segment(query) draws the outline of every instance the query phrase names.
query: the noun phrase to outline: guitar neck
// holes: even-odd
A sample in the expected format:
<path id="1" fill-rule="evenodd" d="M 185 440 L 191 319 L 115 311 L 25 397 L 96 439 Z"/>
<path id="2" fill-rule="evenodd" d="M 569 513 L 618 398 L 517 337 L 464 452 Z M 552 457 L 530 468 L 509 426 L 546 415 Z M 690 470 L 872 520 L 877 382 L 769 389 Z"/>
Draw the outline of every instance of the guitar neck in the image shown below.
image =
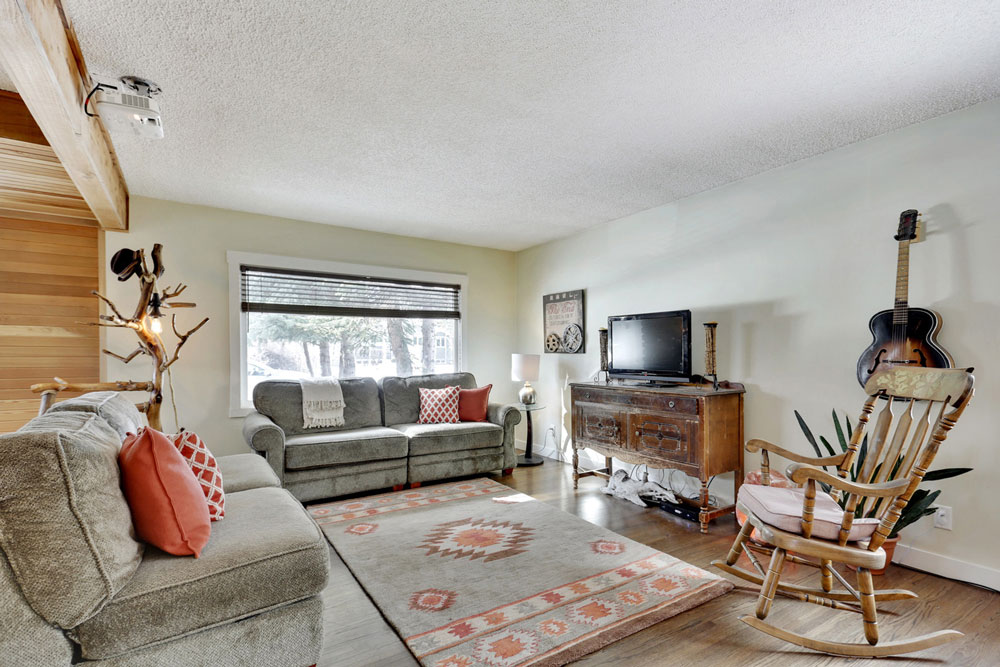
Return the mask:
<path id="1" fill-rule="evenodd" d="M 908 304 L 908 284 L 909 262 L 909 252 L 910 240 L 899 240 L 897 267 L 897 274 L 894 307 L 893 324 L 907 324 Z"/>

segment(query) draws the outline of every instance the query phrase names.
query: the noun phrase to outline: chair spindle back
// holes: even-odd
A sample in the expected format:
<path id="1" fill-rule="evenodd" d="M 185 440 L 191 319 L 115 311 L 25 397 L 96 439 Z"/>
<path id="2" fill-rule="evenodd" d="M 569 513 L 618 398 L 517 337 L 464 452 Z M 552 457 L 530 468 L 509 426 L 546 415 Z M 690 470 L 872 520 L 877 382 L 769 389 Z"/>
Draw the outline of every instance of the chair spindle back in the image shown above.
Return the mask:
<path id="1" fill-rule="evenodd" d="M 845 511 L 837 542 L 846 544 L 856 514 L 880 519 L 879 525 L 869 542 L 869 550 L 876 551 L 890 535 L 905 506 L 922 480 L 948 433 L 958 420 L 974 393 L 972 369 L 931 369 L 919 367 L 892 367 L 872 375 L 864 388 L 869 395 L 850 440 L 847 454 L 837 473 L 844 478 L 853 469 L 867 431 L 867 446 L 855 482 L 869 484 L 879 484 L 908 478 L 909 482 L 897 495 L 884 498 L 846 493 Z M 884 401 L 872 427 L 868 429 L 869 420 L 879 399 Z"/>

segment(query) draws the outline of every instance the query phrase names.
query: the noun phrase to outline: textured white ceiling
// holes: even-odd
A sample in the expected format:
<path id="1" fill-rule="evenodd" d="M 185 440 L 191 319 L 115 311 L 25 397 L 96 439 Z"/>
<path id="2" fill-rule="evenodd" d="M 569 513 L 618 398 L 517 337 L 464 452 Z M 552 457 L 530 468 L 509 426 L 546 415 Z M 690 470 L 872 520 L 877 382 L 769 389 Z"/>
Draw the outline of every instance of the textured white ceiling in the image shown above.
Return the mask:
<path id="1" fill-rule="evenodd" d="M 1000 95 L 1000 4 L 996 0 L 916 1 L 829 0 L 660 2 L 423 0 L 285 1 L 275 0 L 135 2 L 117 0 L 63 0 L 92 73 L 115 77 L 133 73 L 160 83 L 166 139 L 149 141 L 118 133 L 113 138 L 130 190 L 136 194 L 367 229 L 509 249 L 523 248 Z"/>

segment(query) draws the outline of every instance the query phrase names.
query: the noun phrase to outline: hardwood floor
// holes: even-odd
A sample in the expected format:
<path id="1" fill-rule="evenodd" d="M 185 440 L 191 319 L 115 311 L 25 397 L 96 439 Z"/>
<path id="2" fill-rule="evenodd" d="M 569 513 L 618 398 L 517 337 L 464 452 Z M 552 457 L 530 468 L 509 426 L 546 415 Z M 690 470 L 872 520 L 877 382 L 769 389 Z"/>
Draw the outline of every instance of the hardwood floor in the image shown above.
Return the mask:
<path id="1" fill-rule="evenodd" d="M 734 591 L 621 640 L 575 663 L 579 665 L 730 665 L 744 667 L 756 665 L 839 665 L 849 660 L 811 653 L 767 636 L 742 624 L 737 617 L 752 613 L 757 596 L 749 585 L 739 581 Z M 851 665 L 883 664 L 906 665 L 952 664 L 957 665 L 1000 665 L 1000 594 L 893 565 L 884 577 L 876 577 L 876 588 L 907 588 L 921 595 L 919 600 L 883 603 L 880 607 L 880 630 L 885 641 L 952 627 L 966 634 L 965 639 L 909 656 L 879 660 L 850 660 Z M 544 466 L 518 469 L 510 476 L 493 478 L 549 504 L 715 573 L 710 560 L 724 557 L 737 531 L 731 516 L 711 523 L 709 535 L 700 535 L 698 525 L 604 495 L 599 491 L 604 482 L 595 478 L 581 479 L 579 491 L 573 491 L 570 466 L 547 458 Z M 326 632 L 321 667 L 343 667 L 417 664 L 396 634 L 388 626 L 335 552 L 331 550 L 331 579 L 324 593 Z M 788 629 L 838 641 L 862 641 L 861 616 L 778 597 L 768 620 Z M 793 584 L 818 579 L 814 569 L 790 564 L 785 567 Z"/>

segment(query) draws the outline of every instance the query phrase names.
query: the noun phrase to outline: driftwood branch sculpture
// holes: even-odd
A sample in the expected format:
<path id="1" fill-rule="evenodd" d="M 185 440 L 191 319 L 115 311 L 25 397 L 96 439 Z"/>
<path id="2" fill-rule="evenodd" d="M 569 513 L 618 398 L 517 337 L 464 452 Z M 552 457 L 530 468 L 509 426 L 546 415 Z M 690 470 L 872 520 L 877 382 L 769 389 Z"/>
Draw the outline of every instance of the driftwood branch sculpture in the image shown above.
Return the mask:
<path id="1" fill-rule="evenodd" d="M 53 382 L 33 385 L 31 391 L 42 394 L 40 414 L 47 410 L 56 394 L 61 391 L 77 392 L 106 390 L 117 391 L 146 391 L 149 395 L 148 400 L 136 406 L 145 413 L 151 428 L 162 430 L 160 414 L 164 373 L 178 360 L 180 351 L 189 338 L 209 321 L 207 317 L 183 334 L 177 329 L 176 314 L 171 316 L 171 327 L 178 340 L 170 356 L 161 335 L 163 308 L 195 308 L 195 302 L 169 302 L 188 287 L 180 282 L 176 288 L 157 289 L 157 280 L 164 272 L 161 244 L 155 244 L 149 254 L 152 265 L 151 269 L 144 250 L 121 249 L 111 260 L 111 267 L 121 282 L 137 276 L 140 282 L 139 298 L 132 316 L 127 318 L 110 299 L 96 291 L 91 292 L 112 311 L 110 315 L 99 315 L 99 322 L 89 322 L 95 326 L 132 329 L 139 339 L 139 347 L 127 355 L 120 355 L 107 349 L 102 352 L 127 364 L 140 354 L 149 356 L 152 364 L 152 380 L 147 382 L 124 381 L 80 384 L 69 383 L 56 377 Z"/>

